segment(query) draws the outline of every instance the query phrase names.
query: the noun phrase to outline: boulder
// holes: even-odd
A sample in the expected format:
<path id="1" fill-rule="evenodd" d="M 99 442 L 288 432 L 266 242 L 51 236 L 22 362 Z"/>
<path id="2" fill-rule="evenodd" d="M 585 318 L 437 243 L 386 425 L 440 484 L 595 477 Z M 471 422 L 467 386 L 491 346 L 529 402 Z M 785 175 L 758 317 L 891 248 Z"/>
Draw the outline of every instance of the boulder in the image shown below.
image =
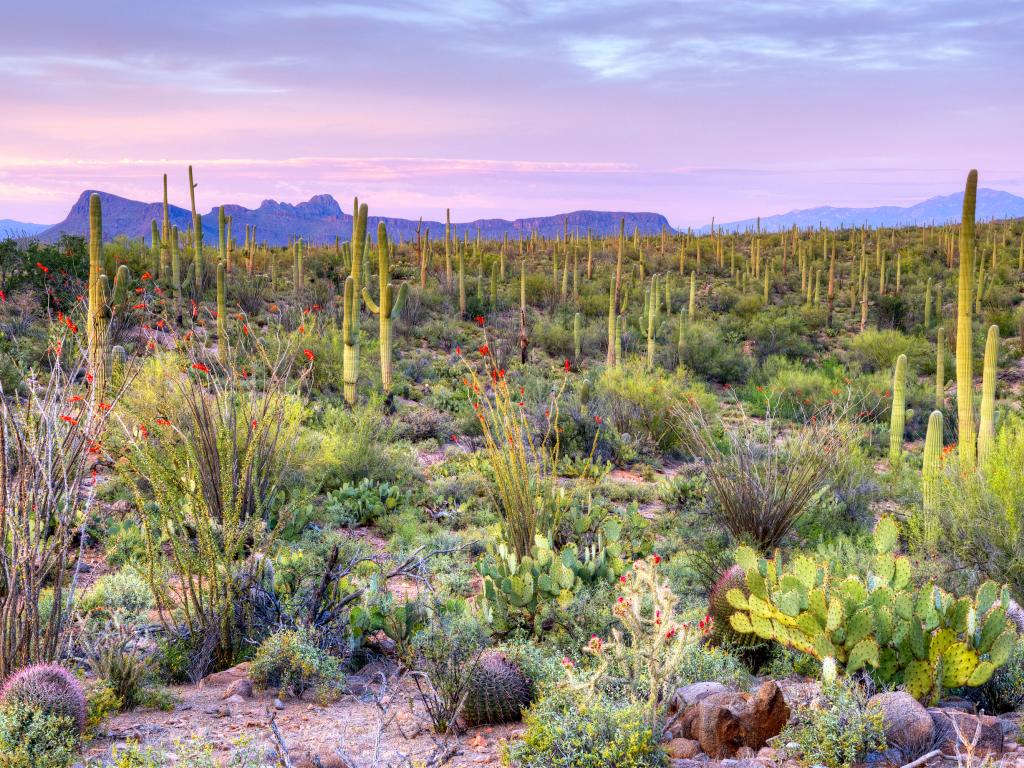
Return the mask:
<path id="1" fill-rule="evenodd" d="M 209 675 L 199 682 L 199 688 L 216 687 L 223 685 L 231 685 L 236 681 L 248 677 L 249 661 L 219 672 Z"/>
<path id="2" fill-rule="evenodd" d="M 679 738 L 674 738 L 665 744 L 664 748 L 666 753 L 670 759 L 679 760 L 692 759 L 701 753 L 700 744 L 696 741 L 691 739 Z"/>
<path id="3" fill-rule="evenodd" d="M 774 681 L 766 681 L 754 694 L 728 691 L 710 694 L 684 712 L 679 725 L 680 736 L 698 741 L 703 752 L 715 759 L 733 758 L 743 746 L 752 752 L 743 751 L 742 755 L 750 755 L 766 745 L 767 740 L 779 734 L 789 719 L 790 711 L 779 688 Z"/>
<path id="4" fill-rule="evenodd" d="M 232 682 L 221 697 L 223 699 L 228 699 L 237 696 L 244 700 L 253 697 L 253 686 L 251 682 L 248 678 L 240 678 Z"/>
<path id="5" fill-rule="evenodd" d="M 936 747 L 949 756 L 966 753 L 966 746 L 962 741 L 969 743 L 977 739 L 974 749 L 974 758 L 990 757 L 997 758 L 1004 752 L 1004 731 L 999 718 L 993 716 L 973 714 L 959 711 L 930 707 L 928 711 L 934 723 Z"/>
<path id="6" fill-rule="evenodd" d="M 868 707 L 881 710 L 883 717 L 883 726 L 887 744 L 913 754 L 920 749 L 926 749 L 934 740 L 934 726 L 933 719 L 928 710 L 910 694 L 900 691 L 876 694 L 868 700 Z"/>
<path id="7" fill-rule="evenodd" d="M 729 692 L 731 689 L 719 682 L 696 682 L 677 689 L 669 704 L 669 715 L 673 714 L 679 710 L 684 710 L 699 703 L 703 699 L 710 695 Z"/>

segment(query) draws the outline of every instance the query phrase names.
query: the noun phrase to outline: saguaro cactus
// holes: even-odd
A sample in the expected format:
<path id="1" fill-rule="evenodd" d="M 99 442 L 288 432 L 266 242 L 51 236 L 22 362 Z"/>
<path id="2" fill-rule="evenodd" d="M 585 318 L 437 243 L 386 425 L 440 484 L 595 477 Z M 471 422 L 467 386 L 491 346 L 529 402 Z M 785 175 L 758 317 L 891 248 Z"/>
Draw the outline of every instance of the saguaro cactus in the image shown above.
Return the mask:
<path id="1" fill-rule="evenodd" d="M 88 320 L 87 327 L 89 372 L 93 378 L 93 396 L 97 403 L 102 401 L 106 386 L 109 352 L 107 348 L 107 301 L 106 278 L 103 274 L 102 220 L 101 199 L 96 192 L 90 196 L 89 207 L 90 233 L 89 246 L 89 285 Z"/>
<path id="2" fill-rule="evenodd" d="M 660 294 L 658 289 L 657 274 L 651 277 L 651 284 L 647 296 L 647 369 L 653 371 L 656 347 L 656 337 L 658 318 L 660 306 Z"/>
<path id="3" fill-rule="evenodd" d="M 616 319 L 619 313 L 619 302 L 624 245 L 624 218 L 621 218 L 618 244 L 618 248 L 615 272 L 610 293 L 609 326 L 609 342 L 606 359 L 606 365 L 614 365 L 617 361 L 616 355 L 617 337 Z"/>
<path id="4" fill-rule="evenodd" d="M 346 278 L 343 299 L 343 391 L 347 404 L 355 404 L 359 369 L 359 317 L 361 288 L 360 283 L 360 273 L 366 241 L 366 233 L 368 210 L 366 203 L 361 204 L 356 197 L 354 200 L 351 274 Z"/>
<path id="5" fill-rule="evenodd" d="M 166 280 L 166 274 L 171 265 L 170 240 L 172 236 L 172 230 L 169 215 L 168 192 L 168 184 L 167 175 L 163 174 L 163 216 L 161 232 L 160 257 L 161 270 L 160 275 L 162 279 Z"/>
<path id="6" fill-rule="evenodd" d="M 906 378 L 907 358 L 905 354 L 901 354 L 897 359 L 895 367 L 892 389 L 892 404 L 890 420 L 890 444 L 889 455 L 890 463 L 894 465 L 898 463 L 902 456 L 906 414 L 905 383 Z"/>
<path id="7" fill-rule="evenodd" d="M 936 367 L 935 390 L 935 405 L 936 409 L 942 409 L 944 405 L 945 375 L 945 328 L 941 326 L 937 329 L 936 346 Z"/>
<path id="8" fill-rule="evenodd" d="M 294 244 L 293 263 L 293 287 L 296 297 L 300 295 L 304 287 L 303 247 L 303 243 L 302 238 L 297 238 Z"/>
<path id="9" fill-rule="evenodd" d="M 222 364 L 226 364 L 228 360 L 228 344 L 226 320 L 227 316 L 226 293 L 226 263 L 223 259 L 217 263 L 216 280 L 217 318 L 218 350 L 218 356 Z"/>
<path id="10" fill-rule="evenodd" d="M 193 226 L 193 256 L 194 282 L 196 293 L 201 295 L 203 276 L 203 230 L 201 217 L 196 210 L 195 197 L 195 189 L 197 185 L 193 179 L 193 170 L 191 164 L 188 169 L 191 207 Z"/>
<path id="11" fill-rule="evenodd" d="M 957 317 L 956 352 L 958 428 L 959 455 L 964 470 L 971 470 L 975 466 L 976 454 L 974 416 L 974 397 L 972 373 L 973 339 L 971 303 L 975 256 L 975 213 L 977 189 L 977 170 L 971 170 L 968 175 L 965 189 L 960 237 L 960 252 Z"/>
<path id="12" fill-rule="evenodd" d="M 978 433 L 978 444 L 977 451 L 979 464 L 984 462 L 991 450 L 994 439 L 994 421 L 995 399 L 999 343 L 999 331 L 998 326 L 993 324 L 988 328 L 983 366 L 982 395 Z"/>
<path id="13" fill-rule="evenodd" d="M 382 389 L 389 394 L 392 387 L 392 320 L 396 313 L 400 311 L 405 302 L 407 294 L 407 283 L 401 283 L 396 294 L 394 285 L 391 281 L 389 245 L 384 221 L 378 223 L 378 252 L 379 292 L 378 303 L 374 302 L 366 288 L 363 289 L 363 300 L 372 313 L 379 316 L 379 342 Z"/>
<path id="14" fill-rule="evenodd" d="M 943 445 L 943 416 L 941 411 L 935 409 L 929 417 L 922 463 L 922 506 L 923 510 L 922 531 L 923 538 L 930 548 L 934 547 L 937 537 L 938 486 Z"/>
<path id="15" fill-rule="evenodd" d="M 696 271 L 691 269 L 690 280 L 689 300 L 688 309 L 688 318 L 691 323 L 695 319 L 696 307 Z"/>
<path id="16" fill-rule="evenodd" d="M 582 317 L 581 312 L 575 312 L 573 320 L 574 361 L 578 367 L 581 354 L 581 339 Z"/>

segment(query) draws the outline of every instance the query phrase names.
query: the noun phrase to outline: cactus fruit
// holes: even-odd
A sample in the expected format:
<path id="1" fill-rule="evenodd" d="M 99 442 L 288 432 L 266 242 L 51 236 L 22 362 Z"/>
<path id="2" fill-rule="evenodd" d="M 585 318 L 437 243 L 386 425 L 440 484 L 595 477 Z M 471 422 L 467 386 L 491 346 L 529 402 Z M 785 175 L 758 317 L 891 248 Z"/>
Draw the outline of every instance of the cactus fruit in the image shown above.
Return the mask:
<path id="1" fill-rule="evenodd" d="M 898 463 L 902 456 L 906 414 L 906 378 L 907 358 L 905 354 L 901 354 L 897 359 L 894 373 L 892 389 L 892 405 L 890 419 L 890 438 L 889 455 L 890 463 L 894 465 Z"/>
<path id="2" fill-rule="evenodd" d="M 767 561 L 749 547 L 739 547 L 735 560 L 744 569 L 748 594 L 735 587 L 726 596 L 734 611 L 728 620 L 735 631 L 775 641 L 830 664 L 849 675 L 868 666 L 875 669 L 874 676 L 886 685 L 903 684 L 916 699 L 936 703 L 945 688 L 982 685 L 1009 659 L 1018 637 L 1006 614 L 1011 601 L 1008 588 L 988 581 L 981 585 L 974 598 L 956 598 L 930 583 L 916 589 L 912 584 L 910 563 L 905 556 L 895 554 L 899 538 L 899 527 L 892 517 L 882 517 L 876 525 L 874 536 L 875 557 L 871 575 L 865 580 L 852 575 L 840 580 L 831 574 L 829 564 L 801 554 L 783 569 L 780 554 Z"/>
<path id="3" fill-rule="evenodd" d="M 978 179 L 976 170 L 970 170 L 966 184 L 960 233 L 960 256 L 957 311 L 956 349 L 958 430 L 959 456 L 965 470 L 971 470 L 975 465 L 976 454 L 974 418 L 972 364 L 973 355 L 972 342 L 973 335 L 971 306 L 975 256 L 975 213 Z"/>
<path id="4" fill-rule="evenodd" d="M 385 222 L 378 222 L 378 264 L 379 294 L 378 303 L 374 302 L 366 288 L 363 289 L 363 300 L 372 313 L 379 316 L 379 344 L 382 387 L 386 393 L 390 393 L 392 386 L 392 320 L 405 303 L 408 287 L 404 281 L 397 289 L 391 281 L 390 251 Z"/>
<path id="5" fill-rule="evenodd" d="M 464 701 L 460 714 L 465 727 L 500 724 L 519 721 L 522 711 L 532 703 L 534 691 L 532 682 L 515 663 L 502 653 L 495 651 L 486 651 L 479 659 L 470 676 Z"/>
<path id="6" fill-rule="evenodd" d="M 81 685 L 73 674 L 61 666 L 49 664 L 42 664 L 25 667 L 11 676 L 0 691 L 0 702 L 4 705 L 20 704 L 52 714 L 70 718 L 75 724 L 79 735 L 83 732 L 86 720 L 87 709 L 85 696 Z"/>
<path id="7" fill-rule="evenodd" d="M 90 197 L 89 215 L 90 225 L 89 252 L 88 309 L 88 349 L 89 371 L 93 378 L 93 387 L 94 397 L 99 403 L 105 391 L 109 359 L 107 344 L 108 313 L 106 279 L 103 274 L 102 215 L 100 195 L 93 193 Z"/>
<path id="8" fill-rule="evenodd" d="M 983 365 L 982 394 L 979 419 L 977 455 L 979 464 L 984 462 L 991 450 L 994 439 L 994 421 L 995 397 L 999 344 L 999 327 L 993 324 L 988 328 Z"/>

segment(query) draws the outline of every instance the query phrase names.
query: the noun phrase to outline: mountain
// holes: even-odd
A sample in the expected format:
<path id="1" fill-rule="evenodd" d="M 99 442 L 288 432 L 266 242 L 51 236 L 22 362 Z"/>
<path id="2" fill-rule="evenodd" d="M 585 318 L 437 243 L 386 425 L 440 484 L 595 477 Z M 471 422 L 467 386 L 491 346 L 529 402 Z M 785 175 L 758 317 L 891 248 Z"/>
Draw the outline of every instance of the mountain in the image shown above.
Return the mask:
<path id="1" fill-rule="evenodd" d="M 248 209 L 238 205 L 224 205 L 225 213 L 232 218 L 232 236 L 237 241 L 243 240 L 246 225 L 256 225 L 258 242 L 284 246 L 295 235 L 315 243 L 329 243 L 339 236 L 343 241 L 351 238 L 352 216 L 342 210 L 333 197 L 322 193 L 296 205 L 265 199 L 258 208 Z M 511 238 L 526 237 L 536 230 L 540 235 L 551 237 L 562 233 L 567 220 L 570 231 L 585 232 L 589 229 L 595 235 L 606 235 L 618 232 L 620 219 L 625 219 L 627 233 L 638 227 L 641 233 L 658 233 L 664 228 L 672 231 L 665 216 L 654 213 L 576 211 L 552 216 L 512 220 L 484 219 L 454 225 L 460 237 L 465 231 L 474 238 L 478 230 L 483 238 L 497 239 L 507 234 Z M 100 191 L 103 213 L 103 232 L 105 241 L 121 235 L 150 238 L 152 220 L 162 221 L 162 203 L 143 203 Z M 80 196 L 63 221 L 39 232 L 38 239 L 53 242 L 62 234 L 87 235 L 89 198 L 94 190 L 86 190 Z M 369 216 L 368 231 L 375 240 L 378 220 L 386 222 L 389 238 L 414 239 L 418 221 L 397 218 Z M 217 212 L 215 208 L 201 215 L 204 241 L 210 245 L 217 241 Z M 169 206 L 170 222 L 184 232 L 191 224 L 191 211 L 175 206 Z M 436 221 L 422 221 L 423 232 L 428 229 L 433 240 L 443 239 L 444 223 Z"/>
<path id="2" fill-rule="evenodd" d="M 18 238 L 36 235 L 49 228 L 50 225 L 35 224 L 7 219 L 0 219 L 0 240 L 7 238 Z"/>
<path id="3" fill-rule="evenodd" d="M 831 228 L 868 226 L 873 227 L 940 224 L 959 222 L 962 214 L 963 191 L 955 194 L 933 197 L 909 207 L 887 206 L 868 208 L 840 208 L 827 206 L 801 210 L 760 218 L 761 231 L 777 231 L 791 228 L 794 224 L 799 228 L 824 226 Z M 1007 192 L 989 189 L 978 189 L 976 217 L 979 221 L 1024 217 L 1024 199 Z M 726 231 L 755 230 L 758 224 L 757 218 L 716 224 Z M 710 227 L 703 227 L 699 232 L 707 232 Z"/>

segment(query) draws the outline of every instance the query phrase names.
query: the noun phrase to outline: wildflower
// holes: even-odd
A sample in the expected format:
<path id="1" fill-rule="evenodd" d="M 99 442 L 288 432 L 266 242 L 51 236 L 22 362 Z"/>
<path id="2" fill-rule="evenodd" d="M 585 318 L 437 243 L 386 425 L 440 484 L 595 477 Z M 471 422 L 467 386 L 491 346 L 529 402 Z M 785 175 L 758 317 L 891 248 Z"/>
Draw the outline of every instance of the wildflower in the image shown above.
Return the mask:
<path id="1" fill-rule="evenodd" d="M 485 318 L 483 316 L 479 315 L 474 318 L 474 319 L 479 325 L 480 327 L 484 327 L 485 322 Z"/>
<path id="2" fill-rule="evenodd" d="M 147 271 L 146 271 L 141 275 L 141 279 L 145 281 L 152 279 L 152 275 Z"/>
<path id="3" fill-rule="evenodd" d="M 198 313 L 198 309 L 196 301 L 193 299 L 192 301 L 191 299 L 192 317 L 196 318 Z"/>
<path id="4" fill-rule="evenodd" d="M 88 452 L 91 454 L 98 454 L 102 448 L 102 444 L 97 441 L 91 443 Z"/>
<path id="5" fill-rule="evenodd" d="M 654 554 L 653 557 L 653 561 L 655 565 L 657 565 L 661 563 L 662 559 L 659 554 Z"/>
<path id="6" fill-rule="evenodd" d="M 567 372 L 571 371 L 570 370 L 570 362 L 568 358 L 567 357 L 564 361 L 564 370 Z"/>
<path id="7" fill-rule="evenodd" d="M 77 402 L 81 402 L 83 399 L 83 397 L 79 395 L 74 395 L 70 397 L 70 402 L 74 403 Z"/>
<path id="8" fill-rule="evenodd" d="M 603 422 L 602 417 L 598 415 L 595 415 L 594 419 L 595 419 L 596 424 L 601 425 Z"/>
<path id="9" fill-rule="evenodd" d="M 167 419 L 162 417 L 156 419 L 156 424 L 162 426 L 170 426 L 171 422 Z"/>
<path id="10" fill-rule="evenodd" d="M 141 310 L 146 308 L 146 307 L 145 303 L 140 303 L 133 305 L 131 308 L 134 310 Z"/>
<path id="11" fill-rule="evenodd" d="M 144 424 L 138 424 L 138 430 L 142 438 L 148 438 L 149 435 L 148 430 Z"/>
<path id="12" fill-rule="evenodd" d="M 94 380 L 94 377 L 92 373 L 87 373 L 85 379 L 86 377 L 87 382 L 91 384 Z"/>
<path id="13" fill-rule="evenodd" d="M 78 424 L 78 420 L 71 416 L 67 415 L 61 415 L 61 419 L 70 425 L 75 426 Z"/>
<path id="14" fill-rule="evenodd" d="M 451 441 L 456 443 L 458 442 L 458 438 L 456 434 L 453 433 L 450 437 L 451 437 Z"/>
<path id="15" fill-rule="evenodd" d="M 309 349 L 303 349 L 303 353 L 307 360 L 311 362 L 314 361 L 315 357 L 314 353 Z"/>
<path id="16" fill-rule="evenodd" d="M 300 334 L 305 334 L 305 327 L 303 323 L 302 325 L 300 325 L 298 330 Z"/>
<path id="17" fill-rule="evenodd" d="M 460 346 L 456 346 L 455 351 L 456 355 L 462 356 L 461 355 L 461 348 Z"/>
<path id="18" fill-rule="evenodd" d="M 667 631 L 665 635 L 666 639 L 672 639 L 673 637 L 676 633 L 676 629 L 677 628 L 673 627 Z"/>
<path id="19" fill-rule="evenodd" d="M 100 402 L 98 406 L 99 410 L 104 411 L 109 411 L 111 408 L 110 404 L 104 402 Z"/>
<path id="20" fill-rule="evenodd" d="M 6 295 L 4 291 L 0 290 L 0 302 L 6 302 Z"/>
<path id="21" fill-rule="evenodd" d="M 243 324 L 242 328 L 243 334 L 244 335 L 248 336 L 249 334 L 249 329 L 247 325 L 248 324 Z"/>
<path id="22" fill-rule="evenodd" d="M 203 373 L 209 374 L 210 372 L 209 368 L 204 364 L 199 362 L 192 364 L 192 368 Z"/>
<path id="23" fill-rule="evenodd" d="M 487 356 L 490 352 L 488 344 L 485 344 L 478 348 L 478 352 L 483 356 Z"/>
<path id="24" fill-rule="evenodd" d="M 36 266 L 45 274 L 49 273 L 49 268 L 41 263 L 42 262 L 36 262 Z"/>

